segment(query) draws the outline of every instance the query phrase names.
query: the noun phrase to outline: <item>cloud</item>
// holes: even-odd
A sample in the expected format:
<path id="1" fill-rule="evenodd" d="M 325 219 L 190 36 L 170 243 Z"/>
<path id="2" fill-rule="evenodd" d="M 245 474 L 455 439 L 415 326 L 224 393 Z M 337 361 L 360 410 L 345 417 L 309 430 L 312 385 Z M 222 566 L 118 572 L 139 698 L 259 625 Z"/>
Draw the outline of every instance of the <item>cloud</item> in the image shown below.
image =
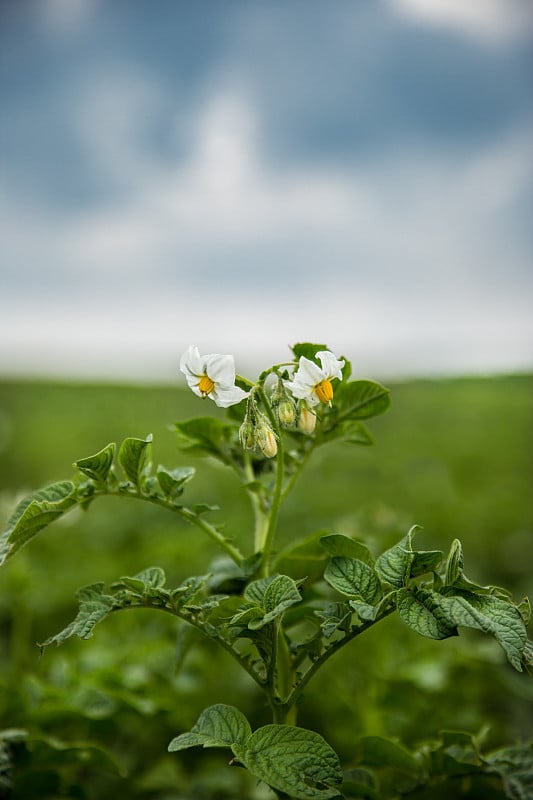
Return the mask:
<path id="1" fill-rule="evenodd" d="M 529 0 L 470 0 L 466 2 L 462 0 L 388 0 L 390 6 L 413 21 L 432 26 L 449 29 L 489 43 L 495 44 L 530 35 L 533 30 L 533 12 Z"/>
<path id="2" fill-rule="evenodd" d="M 532 132 L 528 127 L 482 148 L 474 157 L 437 148 L 394 150 L 358 165 L 281 165 L 268 162 L 261 147 L 260 117 L 252 99 L 233 85 L 218 84 L 187 126 L 187 142 L 168 159 L 147 147 L 142 126 L 168 100 L 146 76 L 122 71 L 116 84 L 106 86 L 98 75 L 72 110 L 72 122 L 92 169 L 122 187 L 102 204 L 74 207 L 66 212 L 46 206 L 37 198 L 23 204 L 6 192 L 4 245 L 9 256 L 5 289 L 0 300 L 0 336 L 13 344 L 0 365 L 13 372 L 19 363 L 64 374 L 81 369 L 94 373 L 172 375 L 179 352 L 192 342 L 206 351 L 234 352 L 248 364 L 252 354 L 276 360 L 287 345 L 301 339 L 326 340 L 334 350 L 354 356 L 361 368 L 385 373 L 523 368 L 533 360 L 526 344 L 533 334 L 528 298 L 532 289 L 524 240 L 512 229 L 514 213 L 531 183 L 533 168 L 529 157 Z M 113 97 L 123 100 L 114 108 Z"/>

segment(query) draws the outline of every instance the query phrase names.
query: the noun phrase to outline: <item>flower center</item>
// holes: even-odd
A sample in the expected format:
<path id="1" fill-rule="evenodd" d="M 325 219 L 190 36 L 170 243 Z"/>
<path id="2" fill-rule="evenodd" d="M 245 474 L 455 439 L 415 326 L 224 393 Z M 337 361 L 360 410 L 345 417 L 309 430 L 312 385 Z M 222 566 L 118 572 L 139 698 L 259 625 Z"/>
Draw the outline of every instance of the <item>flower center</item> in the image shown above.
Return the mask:
<path id="1" fill-rule="evenodd" d="M 198 387 L 203 397 L 205 397 L 210 394 L 213 390 L 215 385 L 213 380 L 206 375 L 203 375 L 200 380 Z"/>
<path id="2" fill-rule="evenodd" d="M 316 395 L 321 402 L 325 404 L 329 403 L 333 397 L 333 389 L 331 383 L 329 379 L 325 379 L 318 384 L 314 387 L 314 391 Z"/>

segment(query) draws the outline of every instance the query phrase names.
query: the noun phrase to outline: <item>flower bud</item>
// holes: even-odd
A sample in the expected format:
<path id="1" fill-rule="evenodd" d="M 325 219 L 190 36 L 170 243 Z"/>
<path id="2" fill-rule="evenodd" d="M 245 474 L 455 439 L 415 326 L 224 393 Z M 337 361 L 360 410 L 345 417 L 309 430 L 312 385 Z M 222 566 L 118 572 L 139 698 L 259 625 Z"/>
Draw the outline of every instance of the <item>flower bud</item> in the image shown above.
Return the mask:
<path id="1" fill-rule="evenodd" d="M 255 446 L 255 434 L 254 425 L 246 418 L 242 424 L 239 429 L 239 438 L 243 449 L 248 450 L 253 450 Z"/>
<path id="2" fill-rule="evenodd" d="M 261 422 L 257 427 L 255 432 L 256 442 L 263 454 L 268 458 L 273 458 L 277 453 L 277 443 L 275 434 L 270 425 L 266 422 Z"/>
<path id="3" fill-rule="evenodd" d="M 278 419 L 281 425 L 288 427 L 294 423 L 296 415 L 295 412 L 295 408 L 293 402 L 287 399 L 280 402 L 276 410 Z"/>
<path id="4" fill-rule="evenodd" d="M 308 434 L 312 434 L 315 430 L 317 418 L 315 413 L 309 409 L 306 405 L 302 405 L 300 409 L 298 420 L 298 426 L 300 430 L 304 433 Z"/>

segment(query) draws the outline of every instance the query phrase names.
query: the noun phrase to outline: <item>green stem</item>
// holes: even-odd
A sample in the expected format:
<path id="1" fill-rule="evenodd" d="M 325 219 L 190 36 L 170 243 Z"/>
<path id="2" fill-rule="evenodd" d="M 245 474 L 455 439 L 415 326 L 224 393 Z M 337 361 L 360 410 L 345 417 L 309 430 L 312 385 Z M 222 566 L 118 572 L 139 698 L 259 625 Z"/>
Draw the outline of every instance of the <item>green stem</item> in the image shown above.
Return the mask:
<path id="1" fill-rule="evenodd" d="M 268 525 L 262 551 L 262 560 L 260 574 L 266 577 L 269 573 L 269 564 L 270 554 L 277 526 L 277 522 L 282 496 L 284 472 L 284 453 L 283 442 L 280 427 L 266 396 L 263 388 L 257 385 L 256 390 L 265 409 L 270 422 L 277 435 L 277 443 L 278 447 L 276 459 L 276 473 L 275 484 L 268 516 Z"/>
<path id="2" fill-rule="evenodd" d="M 167 502 L 164 498 L 155 496 L 144 495 L 139 492 L 135 493 L 105 490 L 99 490 L 91 497 L 111 495 L 109 496 L 126 497 L 146 501 L 164 508 L 177 514 L 196 526 L 205 533 L 223 549 L 236 564 L 240 566 L 245 558 L 238 548 L 233 546 L 215 527 L 186 507 L 179 507 Z"/>
<path id="3" fill-rule="evenodd" d="M 285 704 L 288 708 L 292 708 L 301 696 L 305 688 L 314 676 L 331 656 L 337 652 L 349 642 L 393 612 L 396 606 L 394 605 L 381 613 L 381 615 L 374 620 L 365 622 L 359 626 L 351 629 L 344 637 L 333 644 L 326 650 L 322 654 L 309 668 L 288 696 Z"/>
<path id="4" fill-rule="evenodd" d="M 254 552 L 257 553 L 263 551 L 268 523 L 268 517 L 261 507 L 261 502 L 256 492 L 247 490 L 247 493 L 252 507 L 254 518 Z M 244 456 L 244 475 L 247 482 L 253 482 L 256 478 L 249 452 L 245 451 Z"/>

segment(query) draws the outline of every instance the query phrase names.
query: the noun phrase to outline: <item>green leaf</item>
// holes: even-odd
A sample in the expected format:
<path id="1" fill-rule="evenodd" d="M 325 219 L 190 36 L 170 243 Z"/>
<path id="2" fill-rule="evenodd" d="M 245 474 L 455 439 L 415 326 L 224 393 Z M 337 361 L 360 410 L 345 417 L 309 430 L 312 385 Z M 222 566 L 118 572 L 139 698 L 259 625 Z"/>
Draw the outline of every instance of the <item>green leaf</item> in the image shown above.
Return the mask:
<path id="1" fill-rule="evenodd" d="M 328 605 L 322 610 L 317 610 L 314 612 L 316 616 L 323 620 L 321 624 L 321 628 L 325 637 L 330 638 L 336 631 L 340 630 L 345 632 L 349 630 L 351 625 L 352 613 L 350 606 L 346 603 L 333 603 Z"/>
<path id="2" fill-rule="evenodd" d="M 381 587 L 378 577 L 371 566 L 357 559 L 334 557 L 329 562 L 324 574 L 325 580 L 337 591 L 349 597 L 361 599 L 370 605 L 374 605 L 381 595 Z"/>
<path id="3" fill-rule="evenodd" d="M 359 739 L 357 749 L 358 761 L 364 765 L 382 768 L 387 767 L 398 769 L 409 774 L 417 774 L 419 771 L 419 766 L 417 761 L 413 755 L 400 745 L 393 741 L 379 736 L 367 736 Z"/>
<path id="4" fill-rule="evenodd" d="M 118 454 L 118 460 L 127 478 L 133 483 L 138 486 L 145 467 L 149 461 L 151 447 L 150 446 L 153 438 L 150 433 L 144 440 L 136 438 L 126 438 L 121 445 Z"/>
<path id="5" fill-rule="evenodd" d="M 50 485 L 33 493 L 20 502 L 8 521 L 6 529 L 0 538 L 0 565 L 13 556 L 17 551 L 40 531 L 77 503 L 76 486 L 70 481 L 62 481 Z"/>
<path id="6" fill-rule="evenodd" d="M 529 742 L 516 747 L 510 747 L 499 750 L 487 756 L 486 760 L 490 766 L 491 770 L 499 774 L 502 780 L 506 798 L 513 800 L 532 800 L 533 796 L 533 743 Z"/>
<path id="7" fill-rule="evenodd" d="M 340 420 L 352 420 L 365 419 L 379 415 L 387 411 L 390 405 L 389 390 L 378 383 L 367 380 L 358 380 L 339 385 L 335 396 Z"/>
<path id="8" fill-rule="evenodd" d="M 159 465 L 156 472 L 158 481 L 161 488 L 166 495 L 170 497 L 176 497 L 181 494 L 186 483 L 193 478 L 196 471 L 194 467 L 178 467 L 168 471 L 164 466 Z"/>
<path id="9" fill-rule="evenodd" d="M 445 583 L 450 586 L 456 583 L 456 582 L 462 575 L 464 564 L 462 545 L 459 539 L 455 539 L 452 543 L 446 564 Z"/>
<path id="10" fill-rule="evenodd" d="M 389 549 L 379 556 L 376 562 L 376 569 L 381 579 L 389 583 L 397 588 L 404 586 L 407 582 L 410 575 L 411 565 L 413 560 L 412 539 L 418 528 L 415 525 L 401 541 L 401 542 Z"/>
<path id="11" fill-rule="evenodd" d="M 251 735 L 251 729 L 247 719 L 238 709 L 232 706 L 221 704 L 216 704 L 204 710 L 190 732 L 176 737 L 169 743 L 168 750 L 174 752 L 200 745 L 205 748 L 214 747 L 244 747 Z"/>
<path id="12" fill-rule="evenodd" d="M 116 446 L 114 442 L 107 445 L 101 450 L 95 454 L 78 460 L 73 464 L 78 470 L 91 479 L 100 483 L 105 483 L 113 463 Z"/>
<path id="13" fill-rule="evenodd" d="M 275 576 L 270 576 L 264 578 L 258 579 L 249 583 L 244 592 L 244 598 L 250 602 L 257 604 L 259 606 L 263 607 L 265 594 L 267 588 L 274 579 Z"/>
<path id="14" fill-rule="evenodd" d="M 434 551 L 414 551 L 410 569 L 410 576 L 414 577 L 422 575 L 428 572 L 436 572 L 444 558 L 444 552 L 436 550 Z"/>
<path id="15" fill-rule="evenodd" d="M 142 581 L 147 588 L 160 588 L 164 586 L 166 579 L 163 569 L 159 567 L 151 567 L 142 571 L 135 576 L 135 578 Z"/>
<path id="16" fill-rule="evenodd" d="M 374 558 L 368 549 L 363 543 L 341 534 L 332 534 L 319 539 L 322 545 L 331 557 L 342 557 L 360 560 L 366 564 L 373 566 L 374 562 Z"/>
<path id="17" fill-rule="evenodd" d="M 288 576 L 284 575 L 277 575 L 266 588 L 264 596 L 263 605 L 265 615 L 260 625 L 250 624 L 251 628 L 262 627 L 283 614 L 288 608 L 297 603 L 301 602 L 301 595 L 294 580 Z"/>
<path id="18" fill-rule="evenodd" d="M 231 443 L 235 436 L 237 429 L 236 425 L 225 423 L 214 417 L 200 417 L 181 422 L 175 423 L 174 427 L 177 437 L 178 447 L 194 455 L 212 455 L 226 464 L 232 463 L 231 450 Z"/>
<path id="19" fill-rule="evenodd" d="M 297 800 L 326 800 L 339 796 L 343 776 L 338 756 L 335 752 L 318 733 L 304 729 L 291 726 L 273 724 L 257 729 L 248 740 L 243 748 L 239 748 L 235 753 L 253 775 L 275 789 Z"/>
<path id="20" fill-rule="evenodd" d="M 345 772 L 342 787 L 343 797 L 356 800 L 361 800 L 362 797 L 365 800 L 379 800 L 382 798 L 375 775 L 371 772 L 362 768 L 354 768 Z"/>
<path id="21" fill-rule="evenodd" d="M 434 600 L 436 593 L 421 590 L 400 588 L 397 594 L 397 610 L 400 617 L 405 624 L 413 630 L 423 636 L 434 639 L 442 639 L 457 635 L 456 627 L 446 616 Z"/>
<path id="22" fill-rule="evenodd" d="M 40 647 L 45 648 L 54 643 L 58 646 L 74 635 L 82 639 L 87 639 L 92 637 L 95 626 L 105 618 L 112 610 L 114 606 L 114 598 L 103 593 L 104 584 L 99 582 L 80 589 L 77 594 L 80 601 L 79 611 L 75 619 L 62 631 L 46 640 Z"/>
<path id="23" fill-rule="evenodd" d="M 445 595 L 432 593 L 432 601 L 450 624 L 478 629 L 487 633 L 491 633 L 503 648 L 509 661 L 517 671 L 522 671 L 522 659 L 527 639 L 527 630 L 519 610 L 511 603 L 501 598 L 490 595 L 481 595 L 470 592 L 462 592 L 457 595 Z"/>
<path id="24" fill-rule="evenodd" d="M 324 344 L 299 343 L 292 346 L 292 352 L 297 360 L 303 356 L 308 359 L 314 361 L 316 360 L 316 352 L 325 351 L 329 350 L 328 346 Z"/>

